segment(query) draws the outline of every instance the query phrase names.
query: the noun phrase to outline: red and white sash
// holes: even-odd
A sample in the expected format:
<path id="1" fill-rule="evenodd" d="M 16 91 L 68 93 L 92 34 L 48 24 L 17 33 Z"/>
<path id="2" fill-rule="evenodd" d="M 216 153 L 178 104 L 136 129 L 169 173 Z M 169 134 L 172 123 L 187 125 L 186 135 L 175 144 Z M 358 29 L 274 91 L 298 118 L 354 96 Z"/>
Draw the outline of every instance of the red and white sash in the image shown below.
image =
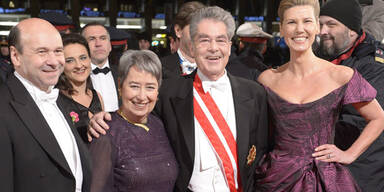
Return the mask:
<path id="1" fill-rule="evenodd" d="M 225 172 L 225 177 L 231 192 L 241 191 L 240 176 L 237 172 L 239 171 L 237 156 L 237 147 L 235 139 L 227 123 L 215 102 L 209 93 L 210 92 L 204 93 L 201 80 L 196 73 L 196 75 L 193 83 L 194 91 L 194 115 L 197 120 L 208 138 L 215 151 L 220 158 Z M 236 186 L 238 186 L 238 190 L 236 190 Z"/>

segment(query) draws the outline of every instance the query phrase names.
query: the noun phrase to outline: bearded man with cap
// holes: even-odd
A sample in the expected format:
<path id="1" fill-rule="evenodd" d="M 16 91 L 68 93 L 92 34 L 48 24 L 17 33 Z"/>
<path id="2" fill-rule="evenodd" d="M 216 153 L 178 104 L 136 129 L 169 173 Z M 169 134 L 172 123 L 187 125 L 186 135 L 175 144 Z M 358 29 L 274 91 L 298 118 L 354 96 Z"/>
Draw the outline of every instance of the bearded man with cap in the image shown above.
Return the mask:
<path id="1" fill-rule="evenodd" d="M 321 8 L 320 15 L 320 23 L 321 27 L 319 56 L 330 61 L 335 64 L 348 66 L 357 69 L 360 74 L 377 90 L 377 100 L 383 108 L 384 104 L 384 51 L 383 46 L 370 35 L 361 28 L 362 14 L 359 3 L 355 0 L 330 0 Z M 363 191 L 375 192 L 376 191 L 384 191 L 384 175 L 382 170 L 384 170 L 384 134 L 381 134 L 377 140 L 354 162 L 347 166 Z M 352 106 L 345 106 L 342 110 L 338 123 L 336 125 L 335 144 L 341 149 L 346 149 L 352 144 L 362 131 L 366 124 L 365 120 L 357 112 Z"/>
<path id="2" fill-rule="evenodd" d="M 263 31 L 261 27 L 260 27 L 255 23 L 248 22 L 240 25 L 235 34 L 240 38 L 239 49 L 239 56 L 230 61 L 226 68 L 231 74 L 237 76 L 252 80 L 257 80 L 259 74 L 268 68 L 263 62 L 264 58 L 263 55 L 265 52 L 267 47 L 266 45 L 268 40 L 273 37 L 273 36 Z"/>

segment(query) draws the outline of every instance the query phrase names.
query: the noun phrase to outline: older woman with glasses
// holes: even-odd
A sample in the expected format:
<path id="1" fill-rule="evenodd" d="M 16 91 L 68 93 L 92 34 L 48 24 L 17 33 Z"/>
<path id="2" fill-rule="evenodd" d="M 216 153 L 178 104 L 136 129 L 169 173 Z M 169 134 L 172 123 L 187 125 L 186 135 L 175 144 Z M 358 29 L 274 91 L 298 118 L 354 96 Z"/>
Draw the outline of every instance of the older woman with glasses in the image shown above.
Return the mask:
<path id="1" fill-rule="evenodd" d="M 158 90 L 161 83 L 161 64 L 159 59 L 153 52 L 145 50 L 141 51 L 130 50 L 124 53 L 120 59 L 118 80 L 119 88 L 119 94 L 122 101 L 122 105 L 119 110 L 111 114 L 112 120 L 108 122 L 110 129 L 106 134 L 91 142 L 90 149 L 93 161 L 93 176 L 91 190 L 92 192 L 123 191 L 173 191 L 174 184 L 178 173 L 178 166 L 176 161 L 161 120 L 151 113 L 156 103 L 158 94 Z"/>

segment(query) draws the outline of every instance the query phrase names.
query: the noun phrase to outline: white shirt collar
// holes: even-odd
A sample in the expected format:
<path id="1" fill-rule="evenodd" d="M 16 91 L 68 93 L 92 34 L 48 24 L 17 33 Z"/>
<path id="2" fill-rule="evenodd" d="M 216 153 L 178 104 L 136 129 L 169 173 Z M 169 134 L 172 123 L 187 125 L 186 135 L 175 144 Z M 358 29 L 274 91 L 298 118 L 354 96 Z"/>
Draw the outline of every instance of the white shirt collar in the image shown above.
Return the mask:
<path id="1" fill-rule="evenodd" d="M 211 80 L 206 77 L 198 68 L 197 70 L 197 74 L 199 77 L 202 83 L 203 88 L 205 93 L 211 89 L 212 88 L 219 90 L 225 91 L 224 90 L 228 87 L 230 87 L 230 82 L 228 77 L 227 74 L 226 70 L 224 68 L 224 73 L 218 80 L 214 81 Z"/>
<path id="2" fill-rule="evenodd" d="M 177 51 L 178 54 L 182 61 L 184 62 L 193 63 L 191 62 L 187 59 L 186 59 L 180 49 L 180 47 Z"/>
<path id="3" fill-rule="evenodd" d="M 224 69 L 224 73 L 218 80 L 214 81 L 211 80 L 202 73 L 201 70 L 197 69 L 197 73 L 199 77 L 201 80 L 202 81 L 208 81 L 217 82 L 228 81 L 229 84 L 229 78 L 228 78 L 226 69 Z"/>
<path id="4" fill-rule="evenodd" d="M 39 88 L 32 84 L 33 83 L 23 77 L 17 72 L 15 70 L 14 74 L 21 82 L 30 94 L 35 102 L 37 102 L 39 100 L 38 95 L 47 94 L 52 93 L 50 92 L 55 89 L 52 88 L 55 86 L 51 86 L 49 87 L 47 92 L 43 91 Z"/>

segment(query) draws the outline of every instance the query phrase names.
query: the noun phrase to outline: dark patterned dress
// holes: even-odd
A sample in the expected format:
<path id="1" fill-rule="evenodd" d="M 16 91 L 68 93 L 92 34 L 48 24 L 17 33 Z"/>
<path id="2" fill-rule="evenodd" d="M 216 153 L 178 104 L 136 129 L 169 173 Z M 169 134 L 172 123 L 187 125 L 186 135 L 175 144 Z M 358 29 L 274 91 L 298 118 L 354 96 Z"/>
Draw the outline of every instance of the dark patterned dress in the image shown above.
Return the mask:
<path id="1" fill-rule="evenodd" d="M 70 112 L 74 112 L 78 114 L 78 121 L 73 123 L 75 126 L 78 132 L 85 143 L 88 143 L 87 134 L 87 129 L 89 121 L 89 117 L 88 113 L 90 113 L 95 114 L 103 110 L 102 109 L 101 102 L 97 94 L 96 90 L 92 89 L 91 88 L 92 94 L 92 100 L 89 107 L 83 106 L 82 104 L 78 103 L 71 98 L 65 95 L 60 92 L 58 99 L 62 100 L 66 109 L 67 112 L 68 110 L 68 116 Z"/>
<path id="2" fill-rule="evenodd" d="M 150 114 L 146 125 L 149 127 L 149 131 L 129 123 L 116 113 L 112 113 L 112 121 L 108 122 L 110 129 L 107 134 L 91 142 L 90 146 L 90 150 L 93 162 L 93 175 L 91 188 L 91 192 L 172 192 L 178 172 L 178 165 L 172 150 L 162 123 L 160 119 Z"/>
<path id="3" fill-rule="evenodd" d="M 266 155 L 260 167 L 256 169 L 257 191 L 262 191 L 277 192 L 281 191 L 308 192 L 351 192 L 360 190 L 347 168 L 341 164 L 337 163 L 328 163 L 319 161 L 312 157 L 315 148 L 324 144 L 332 144 L 334 140 L 334 133 L 335 123 L 338 118 L 342 105 L 373 100 L 376 95 L 376 90 L 355 70 L 352 78 L 348 83 L 338 88 L 321 98 L 315 101 L 303 104 L 295 104 L 288 102 L 266 87 L 270 109 L 271 124 L 274 140 L 274 148 L 270 153 Z"/>

